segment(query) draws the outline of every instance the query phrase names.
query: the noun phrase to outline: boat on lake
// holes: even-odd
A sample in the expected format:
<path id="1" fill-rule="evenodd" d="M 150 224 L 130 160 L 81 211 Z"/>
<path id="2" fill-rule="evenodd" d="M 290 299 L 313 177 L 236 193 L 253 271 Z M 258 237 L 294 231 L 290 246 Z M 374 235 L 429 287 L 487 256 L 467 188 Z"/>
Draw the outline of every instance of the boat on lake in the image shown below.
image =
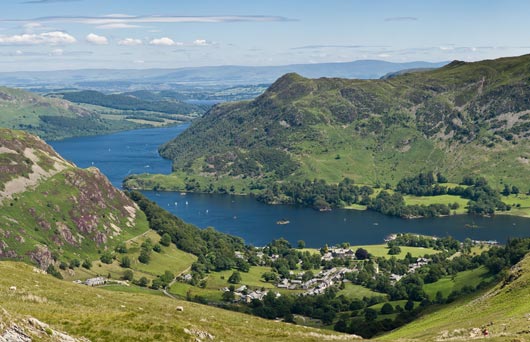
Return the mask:
<path id="1" fill-rule="evenodd" d="M 280 219 L 282 220 L 278 220 L 276 223 L 276 224 L 281 225 L 285 225 L 290 223 L 290 221 L 286 219 Z"/>

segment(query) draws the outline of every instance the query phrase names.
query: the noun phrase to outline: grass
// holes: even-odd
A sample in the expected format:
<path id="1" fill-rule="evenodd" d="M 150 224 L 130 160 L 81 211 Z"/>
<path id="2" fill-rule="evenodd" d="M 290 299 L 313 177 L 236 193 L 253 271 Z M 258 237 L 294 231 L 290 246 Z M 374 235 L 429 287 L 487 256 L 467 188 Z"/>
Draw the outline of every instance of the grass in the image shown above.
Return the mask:
<path id="1" fill-rule="evenodd" d="M 382 294 L 371 290 L 363 286 L 350 283 L 346 283 L 345 288 L 339 291 L 337 295 L 338 296 L 343 295 L 348 298 L 353 299 L 362 299 L 363 297 L 386 296 L 386 294 Z"/>
<path id="2" fill-rule="evenodd" d="M 435 298 L 437 292 L 440 291 L 445 299 L 453 291 L 462 289 L 465 285 L 475 287 L 482 282 L 489 282 L 493 280 L 493 278 L 485 267 L 482 266 L 478 268 L 457 273 L 455 277 L 449 276 L 444 277 L 434 283 L 424 285 L 424 291 L 428 294 L 431 299 Z"/>
<path id="3" fill-rule="evenodd" d="M 519 216 L 530 217 L 530 195 L 522 194 L 516 195 L 502 196 L 503 202 L 512 206 L 511 210 L 507 212 L 499 213 L 502 214 L 515 215 Z"/>
<path id="4" fill-rule="evenodd" d="M 275 288 L 274 284 L 263 281 L 261 277 L 263 273 L 272 271 L 270 267 L 258 266 L 250 267 L 249 272 L 240 272 L 241 276 L 241 283 L 236 285 L 237 287 L 244 284 L 252 288 L 262 288 L 262 287 L 270 289 Z M 218 289 L 232 285 L 228 281 L 229 277 L 235 270 L 227 270 L 229 271 L 214 272 L 208 275 L 207 284 L 207 288 L 212 289 Z"/>
<path id="5" fill-rule="evenodd" d="M 130 269 L 133 270 L 134 278 L 137 279 L 144 277 L 151 280 L 162 274 L 166 271 L 171 271 L 175 276 L 188 269 L 197 258 L 196 256 L 182 251 L 178 249 L 172 244 L 167 247 L 163 246 L 160 253 L 152 251 L 150 263 L 146 264 L 141 263 L 137 260 L 140 253 L 140 246 L 145 240 L 150 239 L 156 244 L 161 238 L 154 230 L 150 230 L 142 234 L 127 241 L 128 252 L 124 254 L 116 254 L 117 259 L 111 264 L 104 264 L 98 259 L 93 261 L 93 267 L 89 270 L 82 268 L 76 268 L 73 274 L 69 272 L 64 272 L 65 279 L 72 280 L 78 279 L 82 280 L 100 275 L 106 276 L 110 274 L 112 279 L 121 279 L 127 269 L 120 266 L 120 261 L 122 257 L 127 256 L 131 259 L 131 265 Z"/>
<path id="6" fill-rule="evenodd" d="M 431 248 L 416 247 L 400 246 L 401 253 L 393 256 L 401 259 L 405 257 L 407 253 L 411 253 L 412 257 L 420 257 L 426 254 L 430 255 L 439 253 L 440 252 Z M 357 246 L 349 247 L 354 251 L 360 248 L 366 249 L 371 255 L 378 257 L 390 258 L 392 256 L 388 254 L 389 247 L 385 244 L 379 244 L 375 245 L 371 245 Z"/>
<path id="7" fill-rule="evenodd" d="M 48 324 L 54 329 L 65 332 L 76 337 L 85 337 L 93 341 L 181 341 L 185 342 L 196 341 L 199 336 L 193 333 L 187 333 L 185 329 L 209 333 L 213 335 L 215 341 L 251 341 L 255 342 L 295 340 L 300 341 L 320 341 L 333 340 L 337 333 L 270 321 L 230 311 L 141 292 L 111 291 L 99 288 L 93 288 L 58 280 L 50 276 L 33 272 L 31 266 L 25 264 L 12 262 L 0 262 L 0 289 L 1 307 L 9 313 L 11 320 L 22 326 L 24 317 L 34 317 Z M 176 306 L 183 306 L 184 312 L 175 311 Z M 17 291 L 9 291 L 10 286 L 17 286 Z"/>
<path id="8" fill-rule="evenodd" d="M 468 212 L 466 208 L 469 200 L 463 198 L 459 196 L 451 195 L 427 196 L 417 196 L 405 195 L 404 197 L 406 205 L 423 205 L 427 206 L 431 204 L 441 204 L 450 205 L 457 202 L 459 206 L 457 210 L 452 210 L 453 213 L 458 214 L 464 214 Z"/>

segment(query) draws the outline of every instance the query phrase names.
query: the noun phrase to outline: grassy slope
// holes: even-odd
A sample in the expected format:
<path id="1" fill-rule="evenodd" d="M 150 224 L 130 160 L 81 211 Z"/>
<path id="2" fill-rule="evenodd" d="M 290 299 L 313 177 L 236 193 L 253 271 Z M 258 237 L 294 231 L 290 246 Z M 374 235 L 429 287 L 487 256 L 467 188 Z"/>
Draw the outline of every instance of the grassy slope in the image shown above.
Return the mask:
<path id="1" fill-rule="evenodd" d="M 230 178 L 238 191 L 248 192 L 248 178 L 240 177 L 252 163 L 246 163 L 245 158 L 258 161 L 259 176 L 249 177 L 262 181 L 266 178 L 295 180 L 321 178 L 334 183 L 345 177 L 352 177 L 357 183 L 373 184 L 377 182 L 395 184 L 403 177 L 414 175 L 421 171 L 440 171 L 456 183 L 468 174 L 485 176 L 493 187 L 501 189 L 504 184 L 516 185 L 526 193 L 530 174 L 529 111 L 527 78 L 530 62 L 530 54 L 525 56 L 472 63 L 453 63 L 437 70 L 402 75 L 386 80 L 307 79 L 291 74 L 284 76 L 269 88 L 265 94 L 250 102 L 230 103 L 215 107 L 180 136 L 162 147 L 161 152 L 165 157 L 173 158 L 176 174 L 169 176 L 144 176 L 128 181 L 130 187 L 151 188 L 159 184 L 161 188 L 182 190 L 185 177 L 195 178 L 203 189 L 211 182 L 216 186 Z M 298 167 L 293 173 L 278 177 L 252 153 L 259 149 L 285 152 Z"/>
<path id="2" fill-rule="evenodd" d="M 456 340 L 469 340 L 469 328 L 479 328 L 492 322 L 494 323 L 489 329 L 491 336 L 488 340 L 495 341 L 527 341 L 530 337 L 528 329 L 528 321 L 530 294 L 530 255 L 527 255 L 521 262 L 512 269 L 509 282 L 501 283 L 492 289 L 471 297 L 462 299 L 443 308 L 425 315 L 420 319 L 377 339 L 392 341 L 397 340 L 406 341 L 410 340 L 423 341 L 443 340 L 444 331 L 456 336 Z M 454 332 L 458 329 L 463 329 L 464 333 L 460 336 Z"/>
<path id="3" fill-rule="evenodd" d="M 446 276 L 434 283 L 424 285 L 424 289 L 431 299 L 435 298 L 437 292 L 440 291 L 446 299 L 453 290 L 458 290 L 467 285 L 474 287 L 474 288 L 483 281 L 487 282 L 492 280 L 492 278 L 485 267 L 481 267 L 476 269 L 460 272 L 453 278 L 450 276 Z"/>
<path id="4" fill-rule="evenodd" d="M 184 329 L 206 332 L 214 335 L 216 341 L 283 341 L 287 340 L 306 341 L 349 340 L 353 337 L 329 332 L 279 323 L 215 308 L 142 293 L 111 292 L 57 280 L 48 275 L 33 273 L 31 266 L 12 262 L 0 262 L 0 289 L 1 307 L 17 317 L 31 316 L 49 324 L 55 329 L 66 332 L 74 336 L 84 336 L 93 341 L 195 341 L 198 336 L 186 333 Z M 176 312 L 175 306 L 184 306 L 184 312 Z M 10 291 L 9 286 L 17 286 L 17 292 Z"/>
<path id="5" fill-rule="evenodd" d="M 122 257 L 127 256 L 131 259 L 131 265 L 130 269 L 133 271 L 135 280 L 145 276 L 148 279 L 153 279 L 167 271 L 171 271 L 173 274 L 177 275 L 188 269 L 197 258 L 196 256 L 182 251 L 176 248 L 174 243 L 167 247 L 161 245 L 162 251 L 159 253 L 153 251 L 151 255 L 151 261 L 147 264 L 143 264 L 138 261 L 138 257 L 140 253 L 140 245 L 149 237 L 155 244 L 160 240 L 160 236 L 153 230 L 150 230 L 127 241 L 128 252 L 124 254 L 117 254 L 117 259 L 111 264 L 105 264 L 96 259 L 93 261 L 93 267 L 89 270 L 82 268 L 76 268 L 73 273 L 64 273 L 63 276 L 68 280 L 75 280 L 80 279 L 82 280 L 100 275 L 106 275 L 110 274 L 112 279 L 120 279 L 128 268 L 123 268 L 119 265 Z"/>

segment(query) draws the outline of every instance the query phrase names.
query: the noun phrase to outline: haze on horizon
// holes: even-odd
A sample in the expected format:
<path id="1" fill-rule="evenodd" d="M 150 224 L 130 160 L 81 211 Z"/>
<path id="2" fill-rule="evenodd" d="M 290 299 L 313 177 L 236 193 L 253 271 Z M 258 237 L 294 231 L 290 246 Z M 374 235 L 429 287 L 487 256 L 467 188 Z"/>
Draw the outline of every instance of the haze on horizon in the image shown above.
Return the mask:
<path id="1" fill-rule="evenodd" d="M 530 26 L 527 16 L 530 11 L 530 3 L 522 0 L 492 1 L 477 0 L 463 1 L 452 0 L 438 1 L 413 0 L 403 1 L 387 0 L 365 1 L 361 0 L 269 1 L 253 1 L 231 0 L 226 1 L 200 0 L 181 2 L 166 0 L 141 1 L 67 0 L 7 0 L 2 2 L 2 16 L 0 20 L 0 72 L 95 68 L 130 68 L 134 69 L 191 67 L 213 65 L 251 65 L 256 66 L 350 61 L 362 59 L 374 59 L 394 62 L 463 60 L 471 61 L 530 53 L 530 43 L 527 36 Z"/>

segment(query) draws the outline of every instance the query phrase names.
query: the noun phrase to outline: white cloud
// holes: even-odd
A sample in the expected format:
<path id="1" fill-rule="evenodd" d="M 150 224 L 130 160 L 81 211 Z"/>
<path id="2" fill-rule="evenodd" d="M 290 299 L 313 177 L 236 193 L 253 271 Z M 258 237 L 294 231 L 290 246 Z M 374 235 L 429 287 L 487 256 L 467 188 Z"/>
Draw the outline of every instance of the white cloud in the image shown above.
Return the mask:
<path id="1" fill-rule="evenodd" d="M 27 33 L 28 31 L 30 34 L 34 30 L 42 27 L 43 25 L 40 23 L 34 22 L 30 22 L 23 25 L 23 26 Z"/>
<path id="2" fill-rule="evenodd" d="M 150 45 L 163 46 L 169 46 L 182 45 L 182 43 L 176 42 L 170 38 L 166 37 L 161 37 L 163 38 L 158 38 L 154 39 L 149 42 Z"/>
<path id="3" fill-rule="evenodd" d="M 46 32 L 38 34 L 30 33 L 23 34 L 19 35 L 14 35 L 10 36 L 0 35 L 0 45 L 52 45 L 71 44 L 76 42 L 77 40 L 72 36 L 67 33 L 59 31 L 53 31 L 51 32 Z"/>
<path id="4" fill-rule="evenodd" d="M 138 39 L 130 38 L 126 38 L 119 41 L 118 40 L 118 45 L 127 46 L 132 46 L 141 45 L 143 44 L 142 40 Z"/>
<path id="5" fill-rule="evenodd" d="M 293 20 L 282 16 L 238 15 L 212 16 L 158 16 L 154 15 L 146 16 L 131 16 L 124 14 L 112 14 L 103 16 L 56 16 L 44 17 L 33 19 L 2 19 L 0 21 L 5 22 L 35 21 L 38 22 L 66 22 L 93 25 L 99 25 L 118 24 L 118 23 L 134 25 L 135 24 L 158 23 L 215 23 L 238 22 L 280 22 L 289 21 Z"/>
<path id="6" fill-rule="evenodd" d="M 105 24 L 97 26 L 96 27 L 100 29 L 124 29 L 135 28 L 139 28 L 142 26 L 128 24 L 126 23 L 112 23 L 110 24 Z"/>
<path id="7" fill-rule="evenodd" d="M 202 39 L 196 39 L 193 43 L 193 45 L 201 46 L 205 46 L 210 44 L 206 41 L 207 40 Z"/>
<path id="8" fill-rule="evenodd" d="M 109 42 L 108 41 L 107 37 L 103 36 L 100 36 L 93 33 L 91 33 L 86 36 L 86 41 L 89 43 L 96 45 L 108 45 Z"/>

